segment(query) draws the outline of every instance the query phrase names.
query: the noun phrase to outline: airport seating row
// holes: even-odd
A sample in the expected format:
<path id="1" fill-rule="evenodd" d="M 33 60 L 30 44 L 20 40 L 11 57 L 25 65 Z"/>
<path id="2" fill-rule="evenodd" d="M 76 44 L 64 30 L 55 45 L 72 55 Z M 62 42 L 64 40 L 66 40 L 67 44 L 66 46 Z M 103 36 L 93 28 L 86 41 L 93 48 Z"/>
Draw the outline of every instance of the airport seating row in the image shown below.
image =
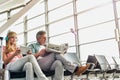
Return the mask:
<path id="1" fill-rule="evenodd" d="M 87 61 L 87 63 L 93 63 L 94 65 L 94 67 L 89 70 L 88 70 L 82 75 L 86 75 L 86 78 L 89 79 L 91 78 L 91 74 L 93 76 L 94 74 L 94 77 L 98 77 L 99 79 L 100 80 L 108 80 L 108 78 L 112 78 L 112 80 L 114 80 L 116 78 L 120 78 L 120 58 L 118 57 L 110 57 L 103 55 L 99 55 L 93 54 L 95 55 L 89 55 Z"/>

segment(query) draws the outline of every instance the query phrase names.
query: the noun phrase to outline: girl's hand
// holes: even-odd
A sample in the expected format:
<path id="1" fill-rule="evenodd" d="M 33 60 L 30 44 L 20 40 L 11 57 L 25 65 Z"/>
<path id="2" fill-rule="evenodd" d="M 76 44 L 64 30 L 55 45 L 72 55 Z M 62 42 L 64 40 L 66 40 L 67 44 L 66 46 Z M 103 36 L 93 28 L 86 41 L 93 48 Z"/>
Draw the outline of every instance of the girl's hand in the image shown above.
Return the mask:
<path id="1" fill-rule="evenodd" d="M 15 52 L 15 56 L 20 55 L 21 51 L 20 48 L 17 48 Z"/>
<path id="2" fill-rule="evenodd" d="M 28 49 L 27 54 L 32 54 L 32 52 L 33 51 L 29 50 Z"/>

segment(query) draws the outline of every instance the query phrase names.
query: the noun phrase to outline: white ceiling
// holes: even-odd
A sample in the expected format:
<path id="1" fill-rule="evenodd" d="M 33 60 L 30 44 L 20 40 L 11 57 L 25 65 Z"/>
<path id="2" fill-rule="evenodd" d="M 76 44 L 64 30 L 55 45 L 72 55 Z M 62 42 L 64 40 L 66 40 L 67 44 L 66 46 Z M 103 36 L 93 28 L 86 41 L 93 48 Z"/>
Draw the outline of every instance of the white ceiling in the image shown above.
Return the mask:
<path id="1" fill-rule="evenodd" d="M 0 0 L 0 5 L 5 3 L 11 0 Z"/>
<path id="2" fill-rule="evenodd" d="M 26 3 L 30 1 L 31 0 L 0 0 L 0 12 L 6 11 L 7 10 L 11 10 L 9 9 L 14 8 L 21 5 L 25 5 Z"/>

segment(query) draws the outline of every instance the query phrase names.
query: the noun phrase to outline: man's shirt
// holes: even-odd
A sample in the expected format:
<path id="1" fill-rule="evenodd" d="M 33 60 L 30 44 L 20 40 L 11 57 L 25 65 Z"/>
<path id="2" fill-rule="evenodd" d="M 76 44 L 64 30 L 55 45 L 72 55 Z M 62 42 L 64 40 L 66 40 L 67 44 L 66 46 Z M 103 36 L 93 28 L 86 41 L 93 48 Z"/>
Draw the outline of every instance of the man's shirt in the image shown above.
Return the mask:
<path id="1" fill-rule="evenodd" d="M 37 53 L 41 51 L 41 49 L 45 49 L 45 46 L 41 45 L 37 42 L 37 43 L 30 44 L 28 47 L 29 47 L 33 54 Z"/>

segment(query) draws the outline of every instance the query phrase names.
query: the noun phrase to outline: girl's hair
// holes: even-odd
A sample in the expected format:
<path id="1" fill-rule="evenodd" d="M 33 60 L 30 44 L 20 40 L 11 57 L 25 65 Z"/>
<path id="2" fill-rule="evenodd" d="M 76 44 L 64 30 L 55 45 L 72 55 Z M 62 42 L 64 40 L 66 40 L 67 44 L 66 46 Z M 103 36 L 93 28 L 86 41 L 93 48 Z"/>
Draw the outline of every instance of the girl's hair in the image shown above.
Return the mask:
<path id="1" fill-rule="evenodd" d="M 6 38 L 7 36 L 6 45 L 6 51 L 5 49 L 6 52 L 4 53 L 8 54 L 10 52 L 14 51 L 16 48 L 16 44 L 14 44 L 14 45 L 10 43 L 10 38 L 12 37 L 16 37 L 17 33 L 16 33 L 12 31 L 10 31 L 10 33 L 9 31 L 7 35 Z"/>

